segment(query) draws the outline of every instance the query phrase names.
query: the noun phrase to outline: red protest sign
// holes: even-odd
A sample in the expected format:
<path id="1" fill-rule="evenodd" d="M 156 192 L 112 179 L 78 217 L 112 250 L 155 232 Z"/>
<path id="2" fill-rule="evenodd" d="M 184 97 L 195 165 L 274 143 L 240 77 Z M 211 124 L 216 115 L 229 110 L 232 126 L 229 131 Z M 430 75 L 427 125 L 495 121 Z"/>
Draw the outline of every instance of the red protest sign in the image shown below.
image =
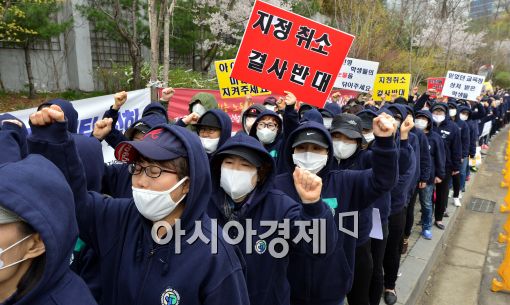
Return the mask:
<path id="1" fill-rule="evenodd" d="M 444 85 L 445 79 L 444 77 L 430 77 L 432 78 L 427 78 L 427 90 L 435 89 L 438 94 L 441 94 Z M 432 96 L 432 98 L 435 98 L 437 96 Z"/>
<path id="2" fill-rule="evenodd" d="M 289 91 L 295 94 L 298 99 L 319 107 L 323 107 L 333 86 L 345 58 L 354 40 L 354 36 L 335 29 L 261 1 L 256 1 L 246 28 L 235 62 L 231 77 L 269 90 L 276 94 L 284 94 L 284 91 Z"/>

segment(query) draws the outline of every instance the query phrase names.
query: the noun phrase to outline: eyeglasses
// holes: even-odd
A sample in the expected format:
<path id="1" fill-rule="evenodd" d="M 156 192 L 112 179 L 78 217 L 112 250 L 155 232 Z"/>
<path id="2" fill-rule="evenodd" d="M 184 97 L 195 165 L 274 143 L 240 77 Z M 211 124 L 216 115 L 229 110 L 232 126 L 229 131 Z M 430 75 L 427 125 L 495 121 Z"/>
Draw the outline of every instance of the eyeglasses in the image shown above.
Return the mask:
<path id="1" fill-rule="evenodd" d="M 219 130 L 216 128 L 203 127 L 198 130 L 199 135 L 206 135 L 210 136 L 211 135 L 215 132 Z"/>
<path id="2" fill-rule="evenodd" d="M 257 125 L 257 129 L 261 130 L 262 129 L 267 128 L 272 131 L 275 131 L 278 127 L 279 126 L 273 123 L 269 123 L 259 122 Z"/>
<path id="3" fill-rule="evenodd" d="M 163 172 L 175 174 L 177 174 L 177 172 L 176 171 L 163 169 L 157 166 L 153 165 L 145 166 L 145 167 L 139 164 L 135 163 L 133 164 L 129 164 L 128 169 L 129 173 L 133 175 L 139 175 L 142 171 L 143 170 L 148 177 L 152 178 L 156 178 L 160 177 Z"/>

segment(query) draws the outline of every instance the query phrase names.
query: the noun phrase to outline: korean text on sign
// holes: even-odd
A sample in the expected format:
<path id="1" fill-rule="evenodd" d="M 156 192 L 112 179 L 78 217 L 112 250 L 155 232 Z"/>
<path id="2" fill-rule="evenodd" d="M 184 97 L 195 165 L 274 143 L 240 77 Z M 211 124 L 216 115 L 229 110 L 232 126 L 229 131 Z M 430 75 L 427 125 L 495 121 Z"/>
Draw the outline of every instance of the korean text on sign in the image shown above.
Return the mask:
<path id="1" fill-rule="evenodd" d="M 445 80 L 445 78 L 443 77 L 430 77 L 432 78 L 427 78 L 427 88 L 428 90 L 435 89 L 436 91 L 436 92 L 440 93 L 442 92 Z"/>
<path id="2" fill-rule="evenodd" d="M 482 76 L 452 71 L 448 71 L 446 76 L 445 83 L 443 87 L 442 95 L 445 96 L 468 100 L 472 101 L 476 101 L 476 99 L 480 94 L 482 90 L 485 77 Z"/>
<path id="3" fill-rule="evenodd" d="M 250 93 L 251 96 L 255 96 L 266 95 L 271 94 L 271 92 L 256 86 L 245 83 L 236 79 L 230 77 L 231 72 L 234 65 L 235 60 L 230 60 L 215 61 L 215 66 L 220 92 L 222 98 L 236 98 L 243 97 Z"/>
<path id="4" fill-rule="evenodd" d="M 409 89 L 411 82 L 411 74 L 377 74 L 374 85 L 373 96 L 374 101 L 382 101 L 381 95 L 386 95 L 386 99 L 389 99 L 394 94 L 398 97 L 403 97 L 407 99 L 409 94 Z"/>
<path id="5" fill-rule="evenodd" d="M 277 94 L 282 94 L 286 91 L 291 91 L 301 100 L 307 103 L 322 107 L 327 99 L 346 56 L 354 39 L 352 35 L 345 33 L 261 1 L 256 1 L 239 49 L 231 76 L 236 79 L 268 89 Z"/>
<path id="6" fill-rule="evenodd" d="M 347 57 L 344 61 L 343 65 L 337 78 L 334 85 L 335 88 L 339 88 L 351 90 L 361 92 L 368 92 L 373 89 L 373 86 L 377 72 L 379 64 L 378 62 L 369 61 L 351 58 Z"/>

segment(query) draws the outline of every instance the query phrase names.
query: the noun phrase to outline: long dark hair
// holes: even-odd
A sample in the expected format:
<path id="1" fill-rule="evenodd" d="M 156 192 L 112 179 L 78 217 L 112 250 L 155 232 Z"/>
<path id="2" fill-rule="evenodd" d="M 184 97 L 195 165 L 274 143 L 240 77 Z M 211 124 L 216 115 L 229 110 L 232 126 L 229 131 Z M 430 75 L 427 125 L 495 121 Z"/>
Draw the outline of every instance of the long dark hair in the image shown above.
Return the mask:
<path id="1" fill-rule="evenodd" d="M 14 303 L 20 300 L 36 287 L 36 286 L 42 278 L 45 269 L 46 261 L 46 253 L 45 253 L 32 260 L 31 265 L 27 272 L 23 276 L 18 284 L 17 291 L 14 297 Z M 20 232 L 22 236 L 26 236 L 37 233 L 33 227 L 29 224 L 25 222 L 19 222 L 19 226 Z"/>

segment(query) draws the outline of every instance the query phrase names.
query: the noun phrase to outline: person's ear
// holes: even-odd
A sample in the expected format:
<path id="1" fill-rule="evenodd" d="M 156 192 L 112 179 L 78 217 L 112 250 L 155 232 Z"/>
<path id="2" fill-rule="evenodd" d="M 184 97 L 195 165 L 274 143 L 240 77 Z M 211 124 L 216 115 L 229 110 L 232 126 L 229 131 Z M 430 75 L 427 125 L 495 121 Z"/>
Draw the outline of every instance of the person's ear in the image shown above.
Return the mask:
<path id="1" fill-rule="evenodd" d="M 34 233 L 27 241 L 28 247 L 24 259 L 31 259 L 36 258 L 40 256 L 45 253 L 45 245 L 39 233 Z"/>
<path id="2" fill-rule="evenodd" d="M 183 181 L 182 188 L 182 193 L 184 194 L 188 194 L 190 187 L 190 179 L 188 178 L 184 183 Z"/>

